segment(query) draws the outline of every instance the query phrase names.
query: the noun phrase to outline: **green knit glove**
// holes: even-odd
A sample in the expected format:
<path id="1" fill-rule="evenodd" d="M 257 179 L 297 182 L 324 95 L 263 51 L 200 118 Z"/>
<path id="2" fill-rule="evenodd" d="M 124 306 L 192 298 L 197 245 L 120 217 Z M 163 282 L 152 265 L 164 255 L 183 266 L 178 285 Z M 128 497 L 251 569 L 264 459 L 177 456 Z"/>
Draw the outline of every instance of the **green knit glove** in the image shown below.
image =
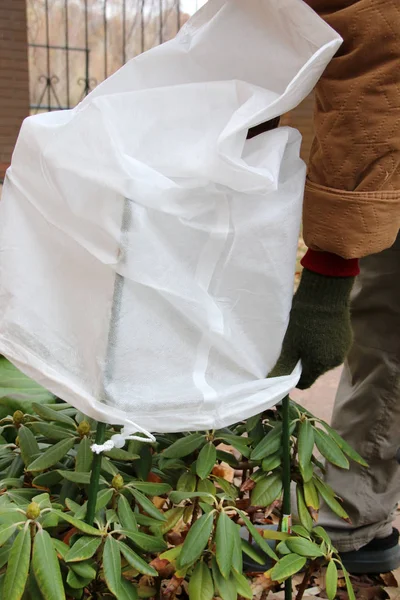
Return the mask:
<path id="1" fill-rule="evenodd" d="M 352 343 L 352 332 L 350 320 L 350 295 L 355 277 L 329 277 L 304 269 L 298 290 L 294 297 L 288 328 L 284 339 L 280 358 L 269 376 L 278 376 L 290 374 L 300 358 L 302 362 L 302 375 L 297 387 L 301 389 L 307 389 L 323 374 L 343 363 Z"/>

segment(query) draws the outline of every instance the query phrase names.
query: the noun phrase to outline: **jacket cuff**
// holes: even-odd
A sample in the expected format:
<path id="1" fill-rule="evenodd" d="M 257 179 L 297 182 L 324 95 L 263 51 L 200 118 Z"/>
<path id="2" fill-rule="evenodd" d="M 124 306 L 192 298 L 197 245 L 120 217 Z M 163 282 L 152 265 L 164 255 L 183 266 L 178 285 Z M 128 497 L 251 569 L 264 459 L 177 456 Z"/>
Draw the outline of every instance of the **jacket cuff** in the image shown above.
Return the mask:
<path id="1" fill-rule="evenodd" d="M 400 226 L 400 190 L 393 190 L 369 192 L 339 190 L 314 183 L 308 179 L 306 184 L 303 213 L 303 233 L 305 244 L 314 250 L 336 254 L 346 259 L 359 258 L 380 252 L 392 246 L 396 239 Z"/>
<path id="2" fill-rule="evenodd" d="M 301 262 L 302 266 L 308 270 L 318 274 L 333 277 L 355 277 L 360 273 L 358 259 L 345 259 L 337 255 L 327 252 L 321 252 L 309 249 Z"/>

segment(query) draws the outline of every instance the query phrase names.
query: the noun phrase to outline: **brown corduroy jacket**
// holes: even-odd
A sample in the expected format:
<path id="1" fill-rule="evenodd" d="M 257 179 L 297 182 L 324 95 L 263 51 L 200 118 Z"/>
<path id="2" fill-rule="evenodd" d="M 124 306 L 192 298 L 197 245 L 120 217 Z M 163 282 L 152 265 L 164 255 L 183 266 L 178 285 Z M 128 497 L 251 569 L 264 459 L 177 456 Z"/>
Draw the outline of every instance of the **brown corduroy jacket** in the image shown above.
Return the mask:
<path id="1" fill-rule="evenodd" d="M 344 42 L 336 56 L 328 66 L 316 88 L 315 137 L 311 152 L 305 197 L 303 225 L 305 242 L 312 249 L 330 252 L 346 258 L 360 258 L 392 246 L 400 227 L 400 0 L 306 0 L 309 5 L 343 37 Z"/>

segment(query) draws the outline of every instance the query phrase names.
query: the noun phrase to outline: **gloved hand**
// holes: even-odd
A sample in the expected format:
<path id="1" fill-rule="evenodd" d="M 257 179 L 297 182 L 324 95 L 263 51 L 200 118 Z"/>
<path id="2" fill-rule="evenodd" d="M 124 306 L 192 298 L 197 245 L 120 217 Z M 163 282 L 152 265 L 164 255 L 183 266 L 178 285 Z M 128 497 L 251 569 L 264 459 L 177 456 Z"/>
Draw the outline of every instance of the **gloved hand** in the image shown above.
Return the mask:
<path id="1" fill-rule="evenodd" d="M 350 321 L 350 294 L 355 277 L 329 277 L 304 269 L 298 290 L 294 296 L 289 325 L 284 339 L 280 358 L 270 375 L 270 377 L 290 374 L 300 358 L 303 366 L 302 375 L 297 387 L 301 389 L 307 389 L 324 373 L 342 364 L 350 348 L 352 341 L 352 333 Z"/>

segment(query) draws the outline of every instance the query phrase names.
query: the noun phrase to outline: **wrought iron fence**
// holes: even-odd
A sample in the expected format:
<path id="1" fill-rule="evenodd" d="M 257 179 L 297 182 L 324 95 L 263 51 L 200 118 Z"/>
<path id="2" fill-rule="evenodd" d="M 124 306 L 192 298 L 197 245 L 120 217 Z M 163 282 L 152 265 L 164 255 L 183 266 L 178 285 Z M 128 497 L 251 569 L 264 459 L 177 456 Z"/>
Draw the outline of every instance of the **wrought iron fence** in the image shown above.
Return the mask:
<path id="1" fill-rule="evenodd" d="M 196 8 L 197 0 L 27 0 L 31 107 L 32 113 L 70 108 L 75 105 L 94 87 L 134 56 L 173 37 L 189 16 L 184 9 Z"/>

